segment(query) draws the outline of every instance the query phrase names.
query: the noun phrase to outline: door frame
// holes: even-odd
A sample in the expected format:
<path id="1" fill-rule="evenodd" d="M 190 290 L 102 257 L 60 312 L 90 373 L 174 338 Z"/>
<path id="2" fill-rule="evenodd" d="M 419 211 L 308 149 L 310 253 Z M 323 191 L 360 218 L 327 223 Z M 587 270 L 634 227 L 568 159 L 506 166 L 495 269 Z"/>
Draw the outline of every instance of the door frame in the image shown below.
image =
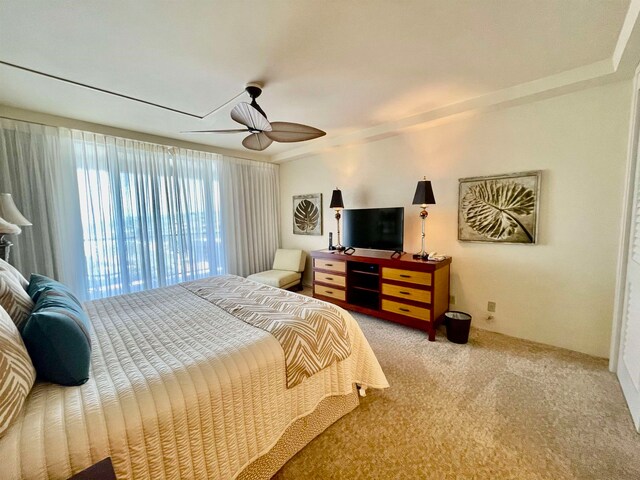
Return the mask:
<path id="1" fill-rule="evenodd" d="M 638 167 L 638 143 L 640 139 L 640 64 L 635 71 L 633 82 L 632 100 L 630 116 L 624 193 L 623 212 L 621 223 L 616 274 L 616 280 L 609 364 L 609 371 L 617 372 L 620 349 L 620 343 L 624 320 L 623 315 L 624 311 L 627 273 L 627 266 L 629 255 L 629 235 L 631 230 L 636 172 Z"/>

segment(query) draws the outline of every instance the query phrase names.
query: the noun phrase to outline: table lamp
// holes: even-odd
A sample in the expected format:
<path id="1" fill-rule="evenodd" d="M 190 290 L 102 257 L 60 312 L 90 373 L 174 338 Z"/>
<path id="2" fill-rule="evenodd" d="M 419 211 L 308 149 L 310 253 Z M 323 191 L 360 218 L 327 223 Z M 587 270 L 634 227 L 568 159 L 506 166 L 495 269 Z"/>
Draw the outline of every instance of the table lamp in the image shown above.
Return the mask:
<path id="1" fill-rule="evenodd" d="M 21 233 L 20 226 L 30 226 L 33 224 L 23 216 L 16 206 L 10 193 L 0 193 L 0 256 L 3 260 L 8 261 L 10 249 L 13 244 L 9 241 L 4 239 L 4 235 L 16 235 Z"/>
<path id="2" fill-rule="evenodd" d="M 333 191 L 330 204 L 330 208 L 335 209 L 335 216 L 337 223 L 337 243 L 334 248 L 335 250 L 342 251 L 346 248 L 340 244 L 340 219 L 341 217 L 340 210 L 344 208 L 343 200 L 341 191 L 337 187 Z"/>
<path id="3" fill-rule="evenodd" d="M 431 204 L 436 204 L 435 199 L 430 181 L 426 181 L 426 175 L 423 180 L 418 182 L 412 204 L 421 206 L 420 218 L 422 223 L 421 246 L 421 251 L 418 253 L 413 255 L 413 258 L 417 259 L 428 260 L 428 254 L 425 249 L 425 222 L 428 215 L 427 206 Z"/>

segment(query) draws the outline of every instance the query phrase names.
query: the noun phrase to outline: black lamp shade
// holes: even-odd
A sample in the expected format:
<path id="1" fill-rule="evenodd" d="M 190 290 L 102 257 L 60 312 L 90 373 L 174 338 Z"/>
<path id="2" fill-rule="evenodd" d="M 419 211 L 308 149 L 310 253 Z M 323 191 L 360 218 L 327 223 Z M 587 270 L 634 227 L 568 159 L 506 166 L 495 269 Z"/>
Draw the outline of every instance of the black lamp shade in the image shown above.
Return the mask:
<path id="1" fill-rule="evenodd" d="M 414 196 L 412 204 L 415 205 L 423 205 L 436 204 L 435 199 L 430 181 L 424 180 L 418 182 Z"/>
<path id="2" fill-rule="evenodd" d="M 330 204 L 330 208 L 344 208 L 343 200 L 341 190 L 337 189 L 334 189 L 332 195 Z"/>

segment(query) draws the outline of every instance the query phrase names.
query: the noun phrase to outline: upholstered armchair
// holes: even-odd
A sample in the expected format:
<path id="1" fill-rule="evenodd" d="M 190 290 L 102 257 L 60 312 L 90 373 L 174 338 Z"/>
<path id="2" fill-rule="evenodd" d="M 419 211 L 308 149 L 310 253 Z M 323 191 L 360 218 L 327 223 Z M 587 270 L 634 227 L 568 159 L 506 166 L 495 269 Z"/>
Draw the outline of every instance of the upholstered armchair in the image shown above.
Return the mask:
<path id="1" fill-rule="evenodd" d="M 304 251 L 296 249 L 278 249 L 275 256 L 272 269 L 270 270 L 250 275 L 247 278 L 254 281 L 279 288 L 288 289 L 295 287 L 300 291 L 302 288 L 302 276 L 305 266 L 306 255 Z"/>

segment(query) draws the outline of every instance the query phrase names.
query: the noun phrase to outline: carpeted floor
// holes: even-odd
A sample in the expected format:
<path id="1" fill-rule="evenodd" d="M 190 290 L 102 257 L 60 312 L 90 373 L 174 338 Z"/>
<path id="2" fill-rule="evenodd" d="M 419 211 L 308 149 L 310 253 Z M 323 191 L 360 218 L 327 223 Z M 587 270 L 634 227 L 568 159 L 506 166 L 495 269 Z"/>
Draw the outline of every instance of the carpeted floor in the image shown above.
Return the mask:
<path id="1" fill-rule="evenodd" d="M 437 342 L 428 342 L 424 333 L 360 314 L 354 314 L 377 356 L 392 387 L 386 390 L 371 390 L 357 409 L 338 421 L 285 465 L 274 479 L 522 479 L 640 479 L 640 435 L 636 433 L 615 376 L 608 371 L 605 360 L 480 330 L 473 330 L 468 345 L 449 344 L 443 331 L 439 332 Z"/>

